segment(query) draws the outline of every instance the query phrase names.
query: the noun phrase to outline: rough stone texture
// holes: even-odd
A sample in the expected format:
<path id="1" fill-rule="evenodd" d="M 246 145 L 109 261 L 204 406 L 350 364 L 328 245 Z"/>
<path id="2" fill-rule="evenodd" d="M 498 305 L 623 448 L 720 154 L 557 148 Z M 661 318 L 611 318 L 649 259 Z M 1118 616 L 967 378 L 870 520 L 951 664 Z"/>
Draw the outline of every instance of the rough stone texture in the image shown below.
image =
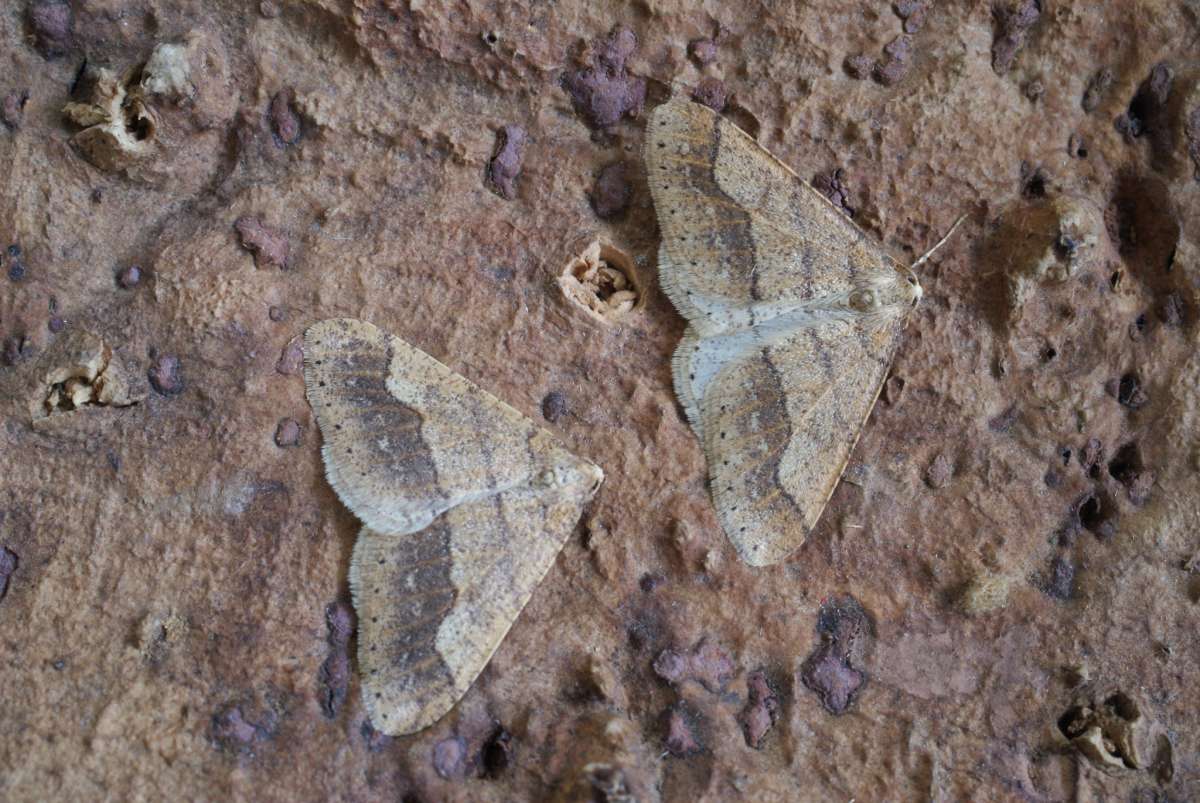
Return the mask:
<path id="1" fill-rule="evenodd" d="M 0 798 L 11 801 L 168 799 L 489 801 L 608 800 L 1198 800 L 1200 641 L 1195 637 L 1200 601 L 1200 359 L 1196 355 L 1200 238 L 1195 3 L 1061 1 L 1031 6 L 932 2 L 915 34 L 885 5 L 814 0 L 747 15 L 737 4 L 623 3 L 282 2 L 13 2 L 0 15 L 0 97 L 29 91 L 18 128 L 0 130 L 0 245 L 21 244 L 21 280 L 0 276 L 0 553 L 19 556 L 0 604 Z M 705 488 L 703 456 L 671 393 L 669 358 L 684 328 L 654 278 L 658 235 L 639 157 L 645 107 L 708 76 L 725 82 L 731 115 L 803 177 L 842 167 L 852 179 L 856 223 L 908 262 L 966 211 L 971 219 L 920 273 L 927 295 L 907 328 L 888 385 L 819 524 L 793 561 L 762 571 L 740 565 L 719 529 Z M 357 524 L 324 483 L 317 438 L 290 343 L 313 319 L 359 315 L 411 341 L 537 420 L 550 392 L 570 399 L 569 412 L 546 424 L 608 476 L 580 527 L 463 703 L 426 733 L 388 740 L 365 724 L 352 648 L 326 622 L 328 601 L 342 599 Z M 86 160 L 61 112 L 85 58 L 121 77 L 165 44 L 188 42 L 186 83 L 171 68 L 157 77 L 181 95 L 140 94 L 155 123 L 152 148 L 106 169 Z M 31 422 L 28 378 L 50 343 L 78 329 L 94 332 L 163 388 L 132 407 L 96 407 Z M 595 238 L 630 254 L 645 302 L 614 325 L 600 325 L 562 297 L 552 278 Z M 722 647 L 735 665 L 723 693 L 659 678 L 655 659 L 705 641 Z M 516 120 L 530 133 L 516 199 L 505 202 L 482 182 L 499 128 Z M 257 269 L 233 233 L 245 215 L 288 232 L 288 271 Z M 630 160 L 628 211 L 609 223 L 596 216 L 588 195 L 602 166 Z M 856 53 L 877 60 L 899 35 L 908 36 L 906 71 L 889 86 L 852 79 L 842 67 Z M 820 611 L 850 596 L 871 621 L 869 649 L 849 654 Z M 285 86 L 304 136 L 279 148 L 269 107 Z M 1006 591 L 966 614 L 960 596 L 976 578 L 1004 578 Z M 1108 733 L 1138 741 L 1138 766 L 1113 766 Z M 720 30 L 719 58 L 700 71 L 687 46 Z M 296 448 L 276 449 L 269 439 L 284 416 L 308 433 Z M 1044 198 L 1023 197 L 1022 163 L 1042 169 Z M 1131 109 L 1151 130 L 1128 140 L 1113 122 Z M 930 488 L 926 472 L 943 454 L 955 470 L 943 488 Z M 144 273 L 134 292 L 113 277 L 132 264 Z M 772 680 L 774 715 L 755 680 L 757 670 Z M 839 716 L 826 709 L 853 685 L 853 699 Z M 1106 704 L 1129 698 L 1137 720 Z"/>

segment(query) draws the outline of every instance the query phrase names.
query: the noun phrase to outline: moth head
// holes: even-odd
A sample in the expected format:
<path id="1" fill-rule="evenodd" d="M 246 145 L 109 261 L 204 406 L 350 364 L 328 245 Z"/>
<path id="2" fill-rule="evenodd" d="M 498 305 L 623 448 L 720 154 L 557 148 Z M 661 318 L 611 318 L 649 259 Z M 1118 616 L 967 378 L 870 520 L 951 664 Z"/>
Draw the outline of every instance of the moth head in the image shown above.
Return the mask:
<path id="1" fill-rule="evenodd" d="M 919 281 L 913 271 L 909 269 L 905 269 L 904 274 L 904 284 L 906 285 L 908 296 L 908 303 L 912 306 L 916 306 L 923 296 L 923 289 Z"/>

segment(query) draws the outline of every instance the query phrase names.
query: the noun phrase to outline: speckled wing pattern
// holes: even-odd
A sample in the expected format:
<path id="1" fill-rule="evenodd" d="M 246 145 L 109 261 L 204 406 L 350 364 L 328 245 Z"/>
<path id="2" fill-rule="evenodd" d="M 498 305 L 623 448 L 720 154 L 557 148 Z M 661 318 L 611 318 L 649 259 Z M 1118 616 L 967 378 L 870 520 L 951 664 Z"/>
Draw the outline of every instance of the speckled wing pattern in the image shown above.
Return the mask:
<path id="1" fill-rule="evenodd" d="M 305 378 L 307 394 L 322 433 L 326 476 L 341 500 L 363 523 L 351 561 L 350 584 L 358 619 L 358 654 L 366 707 L 374 727 L 390 735 L 412 733 L 434 723 L 459 700 L 486 665 L 562 547 L 604 476 L 599 468 L 565 450 L 549 432 L 423 352 L 363 321 L 331 318 L 313 325 L 305 332 Z"/>
<path id="2" fill-rule="evenodd" d="M 677 397 L 705 449 L 711 491 L 721 524 L 745 563 L 764 566 L 782 560 L 800 546 L 816 524 L 837 483 L 881 387 L 897 344 L 901 321 L 920 291 L 914 278 L 823 197 L 736 126 L 705 107 L 677 98 L 660 105 L 650 117 L 644 148 L 648 177 L 662 235 L 658 264 L 662 287 L 689 324 L 672 363 Z M 907 297 L 896 288 L 908 284 Z"/>

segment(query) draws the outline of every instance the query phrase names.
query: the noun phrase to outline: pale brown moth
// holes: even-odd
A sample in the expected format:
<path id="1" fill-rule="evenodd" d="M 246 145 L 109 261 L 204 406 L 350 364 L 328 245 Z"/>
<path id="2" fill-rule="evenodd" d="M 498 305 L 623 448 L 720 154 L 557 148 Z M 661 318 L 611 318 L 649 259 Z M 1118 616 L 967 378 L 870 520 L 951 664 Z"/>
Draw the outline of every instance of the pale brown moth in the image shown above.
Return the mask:
<path id="1" fill-rule="evenodd" d="M 722 526 L 744 562 L 758 567 L 779 562 L 799 547 L 816 525 L 838 481 L 886 377 L 905 318 L 921 298 L 922 288 L 912 270 L 899 264 L 826 199 L 730 121 L 677 95 L 650 115 L 644 148 L 648 179 L 662 235 L 659 257 L 660 285 L 689 324 L 673 358 L 674 389 L 706 454 L 711 494 Z"/>
<path id="2" fill-rule="evenodd" d="M 568 452 L 548 431 L 420 350 L 364 321 L 332 318 L 312 325 L 305 333 L 305 388 L 322 434 L 326 477 L 342 502 L 363 522 L 353 553 L 349 580 L 358 622 L 358 661 L 366 709 L 375 728 L 390 735 L 413 733 L 433 723 L 453 707 L 484 668 L 557 555 L 604 476 L 597 466 Z"/>

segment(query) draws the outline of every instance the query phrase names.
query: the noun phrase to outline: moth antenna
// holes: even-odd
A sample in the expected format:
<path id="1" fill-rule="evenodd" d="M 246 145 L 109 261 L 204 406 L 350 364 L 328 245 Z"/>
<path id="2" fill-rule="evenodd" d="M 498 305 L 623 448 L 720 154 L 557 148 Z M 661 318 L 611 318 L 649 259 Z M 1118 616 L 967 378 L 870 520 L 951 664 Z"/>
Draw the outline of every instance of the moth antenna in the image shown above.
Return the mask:
<path id="1" fill-rule="evenodd" d="M 940 248 L 947 242 L 957 229 L 968 216 L 964 212 L 954 223 L 946 234 L 931 248 L 915 262 L 910 266 L 910 270 L 914 270 L 925 262 Z"/>

